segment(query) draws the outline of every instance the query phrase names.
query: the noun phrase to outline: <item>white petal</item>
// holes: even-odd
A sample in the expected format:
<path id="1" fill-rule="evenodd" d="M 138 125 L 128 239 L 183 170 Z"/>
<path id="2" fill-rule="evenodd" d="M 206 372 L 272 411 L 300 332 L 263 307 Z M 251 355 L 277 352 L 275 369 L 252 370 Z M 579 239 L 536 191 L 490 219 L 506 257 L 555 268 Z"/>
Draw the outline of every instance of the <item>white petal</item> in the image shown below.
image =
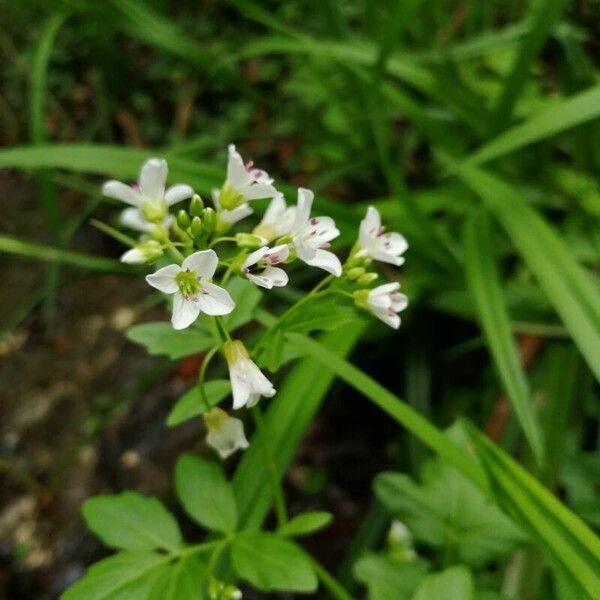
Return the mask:
<path id="1" fill-rule="evenodd" d="M 261 394 L 255 393 L 251 393 L 246 403 L 246 408 L 250 408 L 256 405 L 260 399 L 261 398 Z"/>
<path id="2" fill-rule="evenodd" d="M 245 168 L 243 161 L 240 155 L 236 150 L 234 145 L 232 143 L 228 148 L 227 180 L 227 183 L 235 189 L 238 189 L 247 185 L 250 183 L 251 179 Z"/>
<path id="3" fill-rule="evenodd" d="M 297 206 L 294 223 L 292 227 L 292 233 L 296 234 L 302 232 L 309 217 L 314 197 L 314 193 L 310 190 L 303 188 L 299 188 L 298 193 Z"/>
<path id="4" fill-rule="evenodd" d="M 255 284 L 267 289 L 272 289 L 272 287 L 281 287 L 287 285 L 288 281 L 287 273 L 283 269 L 276 267 L 267 267 L 262 272 L 255 274 L 248 273 L 246 277 Z"/>
<path id="5" fill-rule="evenodd" d="M 247 268 L 255 264 L 268 252 L 269 252 L 269 248 L 265 246 L 258 249 L 251 253 L 246 259 L 243 265 L 243 268 Z"/>
<path id="6" fill-rule="evenodd" d="M 137 248 L 132 248 L 120 256 L 120 261 L 129 264 L 142 264 L 146 262 L 145 253 L 141 249 Z"/>
<path id="7" fill-rule="evenodd" d="M 257 285 L 266 289 L 272 289 L 273 283 L 269 278 L 264 277 L 262 273 L 258 274 L 253 274 L 249 273 L 245 275 L 248 279 L 248 280 Z"/>
<path id="8" fill-rule="evenodd" d="M 247 448 L 249 444 L 246 438 L 242 421 L 240 419 L 229 417 L 221 426 L 219 429 L 213 430 L 209 429 L 206 438 L 207 443 L 211 446 L 216 449 L 222 459 L 226 458 L 239 449 L 243 449 Z"/>
<path id="9" fill-rule="evenodd" d="M 232 210 L 224 210 L 220 212 L 219 217 L 224 221 L 228 223 L 233 224 L 238 222 L 253 213 L 253 210 L 248 203 L 244 203 Z"/>
<path id="10" fill-rule="evenodd" d="M 128 228 L 147 233 L 153 231 L 154 225 L 146 221 L 140 211 L 135 208 L 127 208 L 121 212 L 119 219 L 121 224 Z"/>
<path id="11" fill-rule="evenodd" d="M 257 183 L 247 186 L 243 187 L 239 190 L 242 194 L 246 200 L 250 200 L 266 198 L 272 198 L 277 194 L 277 190 L 270 184 Z"/>
<path id="12" fill-rule="evenodd" d="M 220 191 L 218 188 L 213 188 L 211 191 L 211 198 L 213 203 L 216 210 L 220 210 L 220 205 L 219 201 Z"/>
<path id="13" fill-rule="evenodd" d="M 336 277 L 340 277 L 342 270 L 342 266 L 338 257 L 331 252 L 321 249 L 317 249 L 314 258 L 305 262 L 311 266 L 314 266 L 325 270 Z"/>
<path id="14" fill-rule="evenodd" d="M 286 203 L 283 194 L 278 193 L 271 201 L 260 223 L 262 225 L 275 225 L 280 216 L 286 209 Z"/>
<path id="15" fill-rule="evenodd" d="M 252 391 L 266 397 L 271 397 L 275 395 L 276 391 L 272 384 L 253 361 L 249 359 L 245 359 L 245 372 Z"/>
<path id="16" fill-rule="evenodd" d="M 141 194 L 146 198 L 153 200 L 164 199 L 165 185 L 168 170 L 167 163 L 164 159 L 152 158 L 145 163 L 140 171 L 139 182 Z"/>
<path id="17" fill-rule="evenodd" d="M 310 265 L 310 261 L 315 259 L 316 254 L 316 249 L 312 246 L 306 243 L 300 238 L 294 238 L 294 247 L 299 258 L 306 263 Z"/>
<path id="18" fill-rule="evenodd" d="M 141 204 L 142 198 L 139 192 L 135 189 L 118 181 L 112 180 L 105 183 L 102 188 L 102 192 L 105 196 L 119 200 L 131 205 L 137 207 Z"/>
<path id="19" fill-rule="evenodd" d="M 405 261 L 404 257 L 399 257 L 391 254 L 387 252 L 372 248 L 369 252 L 369 256 L 375 260 L 396 266 L 401 266 Z"/>
<path id="20" fill-rule="evenodd" d="M 272 265 L 278 264 L 284 262 L 288 258 L 289 254 L 289 246 L 286 244 L 282 244 L 269 249 L 267 253 L 265 253 L 265 258 Z"/>
<path id="21" fill-rule="evenodd" d="M 361 221 L 359 231 L 359 241 L 362 247 L 369 247 L 373 240 L 379 233 L 381 226 L 381 221 L 379 212 L 375 207 L 370 206 L 367 211 L 365 218 Z"/>
<path id="22" fill-rule="evenodd" d="M 200 307 L 197 298 L 190 299 L 186 299 L 180 292 L 176 292 L 174 296 L 173 303 L 172 324 L 174 328 L 178 330 L 186 328 L 192 324 L 196 320 L 200 313 Z"/>
<path id="23" fill-rule="evenodd" d="M 408 298 L 406 295 L 398 293 L 399 294 L 392 294 L 391 298 L 392 302 L 391 307 L 396 312 L 400 312 L 406 309 L 408 305 Z"/>
<path id="24" fill-rule="evenodd" d="M 389 283 L 380 285 L 372 289 L 369 294 L 370 297 L 381 295 L 386 295 L 396 291 L 400 288 L 400 282 L 391 282 Z"/>
<path id="25" fill-rule="evenodd" d="M 183 184 L 177 184 L 170 187 L 166 192 L 164 197 L 166 202 L 169 206 L 186 199 L 192 197 L 193 193 L 193 189 L 189 185 Z"/>
<path id="26" fill-rule="evenodd" d="M 394 329 L 398 329 L 400 325 L 400 317 L 392 311 L 388 310 L 383 310 L 379 311 L 374 311 L 374 315 L 382 321 Z"/>
<path id="27" fill-rule="evenodd" d="M 173 264 L 164 267 L 152 274 L 147 275 L 145 279 L 151 286 L 165 293 L 171 294 L 178 291 L 178 286 L 175 280 L 176 275 L 181 271 L 180 265 Z"/>
<path id="28" fill-rule="evenodd" d="M 183 259 L 182 269 L 193 271 L 200 277 L 204 279 L 210 279 L 214 274 L 218 265 L 218 257 L 214 250 L 210 249 L 196 252 Z"/>
<path id="29" fill-rule="evenodd" d="M 202 282 L 202 292 L 198 297 L 197 301 L 202 311 L 209 315 L 223 315 L 231 313 L 235 307 L 235 304 L 229 293 L 223 288 L 211 283 L 206 282 Z"/>
<path id="30" fill-rule="evenodd" d="M 251 391 L 250 385 L 245 375 L 245 371 L 243 367 L 242 363 L 238 362 L 231 365 L 229 369 L 233 400 L 233 408 L 236 409 L 242 408 L 248 401 L 250 399 Z"/>

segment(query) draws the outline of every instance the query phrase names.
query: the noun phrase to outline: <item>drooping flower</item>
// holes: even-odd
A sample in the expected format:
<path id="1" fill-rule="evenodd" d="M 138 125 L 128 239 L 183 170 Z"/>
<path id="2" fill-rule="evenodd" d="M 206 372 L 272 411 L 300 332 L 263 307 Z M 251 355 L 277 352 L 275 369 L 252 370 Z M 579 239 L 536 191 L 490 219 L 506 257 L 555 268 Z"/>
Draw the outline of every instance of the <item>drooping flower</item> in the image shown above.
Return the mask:
<path id="1" fill-rule="evenodd" d="M 326 216 L 310 218 L 310 213 L 314 196 L 311 190 L 299 188 L 297 206 L 294 223 L 290 233 L 293 240 L 293 245 L 298 257 L 308 265 L 323 269 L 337 277 L 341 276 L 342 268 L 338 256 L 324 249 L 330 246 L 329 242 L 338 236 L 340 232 L 336 227 L 333 219 Z"/>
<path id="2" fill-rule="evenodd" d="M 212 250 L 206 250 L 193 253 L 184 259 L 182 265 L 172 264 L 164 267 L 146 277 L 146 281 L 153 287 L 167 294 L 174 294 L 172 320 L 173 328 L 178 329 L 184 329 L 193 323 L 201 312 L 211 315 L 222 315 L 229 314 L 235 307 L 234 301 L 226 290 L 214 284 L 210 281 L 216 270 L 218 263 L 217 254 Z"/>
<path id="3" fill-rule="evenodd" d="M 401 234 L 394 232 L 385 233 L 384 229 L 381 224 L 381 219 L 379 211 L 375 208 L 370 206 L 365 217 L 360 223 L 359 236 L 359 241 L 360 249 L 357 253 L 357 256 L 367 256 L 375 260 L 399 266 L 406 261 L 401 255 L 408 249 L 408 244 L 405 238 Z"/>
<path id="4" fill-rule="evenodd" d="M 272 384 L 265 376 L 251 359 L 243 343 L 238 340 L 230 340 L 223 345 L 223 352 L 228 364 L 233 397 L 233 408 L 238 409 L 244 406 L 251 407 L 255 405 L 261 396 L 272 397 L 276 391 Z"/>
<path id="5" fill-rule="evenodd" d="M 398 282 L 384 284 L 370 290 L 360 290 L 354 293 L 357 303 L 367 309 L 382 321 L 394 329 L 398 329 L 400 325 L 400 318 L 397 313 L 402 312 L 408 305 L 408 299 L 406 295 L 398 292 L 400 285 Z"/>
<path id="6" fill-rule="evenodd" d="M 230 211 L 238 207 L 247 201 L 262 198 L 273 198 L 277 192 L 272 184 L 273 180 L 265 171 L 253 167 L 251 162 L 245 165 L 240 155 L 232 143 L 228 148 L 228 159 L 226 180 L 218 195 L 218 201 L 223 209 Z"/>
<path id="7" fill-rule="evenodd" d="M 155 240 L 148 240 L 139 243 L 134 247 L 122 254 L 120 258 L 121 262 L 129 264 L 147 264 L 155 261 L 163 255 L 163 250 L 161 244 Z"/>
<path id="8" fill-rule="evenodd" d="M 232 225 L 252 214 L 253 210 L 247 202 L 245 202 L 230 210 L 223 209 L 219 201 L 220 190 L 214 188 L 211 193 L 213 203 L 220 219 L 226 223 Z"/>
<path id="9" fill-rule="evenodd" d="M 296 212 L 296 206 L 287 207 L 283 194 L 278 193 L 272 200 L 264 214 L 260 223 L 254 228 L 253 233 L 261 237 L 268 243 L 278 238 L 289 234 L 294 224 Z"/>
<path id="10" fill-rule="evenodd" d="M 249 280 L 258 285 L 267 289 L 284 286 L 288 283 L 288 276 L 284 270 L 273 265 L 280 264 L 288 258 L 289 254 L 289 247 L 284 244 L 272 248 L 264 247 L 258 249 L 250 254 L 243 264 L 242 269 L 243 273 Z"/>
<path id="11" fill-rule="evenodd" d="M 162 223 L 167 216 L 169 206 L 193 196 L 193 189 L 187 184 L 176 184 L 165 190 L 168 168 L 167 163 L 164 159 L 152 158 L 144 163 L 140 171 L 138 183 L 134 186 L 129 186 L 121 182 L 113 180 L 106 182 L 102 189 L 104 195 L 124 202 L 134 207 L 139 213 L 137 221 L 146 221 L 152 223 Z"/>
<path id="12" fill-rule="evenodd" d="M 173 215 L 167 214 L 161 223 L 150 222 L 145 219 L 144 218 L 140 210 L 135 208 L 127 208 L 122 211 L 119 218 L 120 223 L 124 226 L 130 229 L 151 235 L 156 232 L 158 228 L 163 228 L 167 231 L 173 225 L 174 219 Z"/>
<path id="13" fill-rule="evenodd" d="M 238 450 L 242 450 L 248 447 L 249 444 L 244 432 L 243 422 L 239 419 L 231 417 L 222 409 L 215 407 L 203 415 L 204 422 L 206 426 L 207 430 L 206 442 L 217 451 L 223 460 Z"/>

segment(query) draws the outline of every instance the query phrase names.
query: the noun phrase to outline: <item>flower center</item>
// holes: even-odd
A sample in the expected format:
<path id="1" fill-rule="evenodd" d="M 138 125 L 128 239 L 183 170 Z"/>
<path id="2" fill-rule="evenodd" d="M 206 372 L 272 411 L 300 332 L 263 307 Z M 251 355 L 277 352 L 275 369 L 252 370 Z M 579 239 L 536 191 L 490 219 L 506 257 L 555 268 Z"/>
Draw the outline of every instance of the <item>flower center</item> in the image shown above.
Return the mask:
<path id="1" fill-rule="evenodd" d="M 223 186 L 220 192 L 219 199 L 219 203 L 221 207 L 227 210 L 231 210 L 242 204 L 244 201 L 244 196 L 237 190 L 226 183 Z"/>
<path id="2" fill-rule="evenodd" d="M 141 211 L 148 222 L 155 223 L 162 223 L 167 215 L 167 207 L 165 202 L 161 200 L 154 200 L 146 199 L 142 202 Z"/>
<path id="3" fill-rule="evenodd" d="M 188 270 L 179 272 L 176 276 L 175 280 L 179 288 L 180 293 L 186 298 L 197 296 L 201 290 L 201 285 L 195 272 Z"/>

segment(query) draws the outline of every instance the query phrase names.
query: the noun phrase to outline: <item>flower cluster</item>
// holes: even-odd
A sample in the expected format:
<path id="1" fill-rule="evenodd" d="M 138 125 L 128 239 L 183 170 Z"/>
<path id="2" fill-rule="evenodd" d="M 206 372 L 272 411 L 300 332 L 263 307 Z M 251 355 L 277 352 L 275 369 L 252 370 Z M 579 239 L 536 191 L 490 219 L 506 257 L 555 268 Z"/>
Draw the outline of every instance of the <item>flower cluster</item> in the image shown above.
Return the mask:
<path id="1" fill-rule="evenodd" d="M 356 306 L 371 313 L 389 326 L 399 328 L 399 313 L 408 305 L 407 297 L 399 292 L 400 283 L 394 282 L 370 287 L 379 275 L 370 269 L 374 260 L 400 267 L 409 244 L 399 233 L 385 231 L 377 208 L 370 207 L 360 225 L 358 238 L 344 264 L 330 249 L 331 242 L 341 234 L 330 216 L 312 216 L 314 194 L 310 189 L 298 188 L 296 205 L 288 205 L 284 196 L 274 185 L 274 180 L 263 170 L 243 161 L 234 145 L 229 145 L 226 179 L 221 188 L 212 190 L 212 206 L 207 206 L 188 184 L 166 185 L 168 170 L 165 159 L 152 158 L 142 166 L 137 184 L 132 186 L 116 181 L 107 181 L 103 187 L 104 195 L 131 205 L 121 213 L 120 222 L 125 227 L 139 233 L 139 239 L 120 257 L 123 262 L 134 264 L 158 263 L 159 268 L 145 278 L 150 286 L 172 297 L 172 326 L 179 330 L 191 326 L 201 314 L 212 317 L 219 336 L 220 347 L 229 367 L 234 409 L 254 406 L 261 397 L 272 397 L 276 390 L 254 361 L 241 341 L 231 339 L 219 318 L 234 311 L 235 303 L 225 286 L 231 276 L 239 276 L 266 290 L 287 285 L 289 281 L 288 268 L 298 261 L 327 272 L 326 280 L 319 284 L 320 294 L 329 293 L 353 300 Z M 204 414 L 208 442 L 223 458 L 248 445 L 241 421 L 228 415 L 224 410 L 207 405 Z M 261 219 L 251 231 L 231 233 L 233 227 L 254 213 L 253 202 L 261 199 L 270 201 Z M 171 206 L 189 199 L 188 207 L 172 215 Z M 232 243 L 234 251 L 217 253 L 215 247 Z M 219 270 L 221 274 L 220 285 L 213 282 Z"/>

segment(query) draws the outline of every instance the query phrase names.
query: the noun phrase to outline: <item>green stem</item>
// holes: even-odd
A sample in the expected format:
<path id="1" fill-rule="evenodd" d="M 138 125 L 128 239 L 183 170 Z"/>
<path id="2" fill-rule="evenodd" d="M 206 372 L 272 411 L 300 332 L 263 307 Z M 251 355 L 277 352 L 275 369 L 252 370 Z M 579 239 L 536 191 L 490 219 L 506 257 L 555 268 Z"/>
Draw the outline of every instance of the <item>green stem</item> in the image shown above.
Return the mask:
<path id="1" fill-rule="evenodd" d="M 211 242 L 208 246 L 208 248 L 211 248 L 216 245 L 222 242 L 235 242 L 237 241 L 235 237 L 223 236 L 225 237 L 221 237 L 217 238 Z"/>
<path id="2" fill-rule="evenodd" d="M 224 343 L 231 340 L 230 334 L 225 327 L 222 321 L 222 318 L 218 316 L 215 316 L 214 319 L 221 342 Z"/>
<path id="3" fill-rule="evenodd" d="M 265 434 L 264 424 L 261 411 L 258 406 L 253 406 L 252 412 L 256 426 L 256 433 L 261 445 L 272 489 L 273 499 L 277 519 L 278 529 L 287 523 L 288 519 L 285 498 L 280 480 Z"/>
<path id="4" fill-rule="evenodd" d="M 206 542 L 190 546 L 173 553 L 174 554 L 181 557 L 196 553 L 207 552 L 212 550 L 216 550 L 219 546 L 223 544 L 223 540 L 215 540 L 217 541 Z"/>
<path id="5" fill-rule="evenodd" d="M 217 351 L 219 350 L 220 346 L 216 345 L 209 350 L 206 354 L 199 370 L 198 380 L 198 384 L 200 389 L 200 394 L 203 402 L 208 412 L 212 408 L 208 400 L 205 389 L 204 383 L 205 379 L 206 371 L 212 359 Z"/>
<path id="6" fill-rule="evenodd" d="M 337 600 L 353 600 L 353 598 L 345 589 L 321 564 L 311 557 L 311 561 L 317 575 L 324 588 L 328 591 L 331 597 Z"/>
<path id="7" fill-rule="evenodd" d="M 281 322 L 291 313 L 296 310 L 307 302 L 313 299 L 318 296 L 328 293 L 327 289 L 326 291 L 321 291 L 323 287 L 329 283 L 334 279 L 334 275 L 329 275 L 316 285 L 307 295 L 303 297 L 297 302 L 290 307 L 283 313 L 279 317 L 278 321 Z"/>

